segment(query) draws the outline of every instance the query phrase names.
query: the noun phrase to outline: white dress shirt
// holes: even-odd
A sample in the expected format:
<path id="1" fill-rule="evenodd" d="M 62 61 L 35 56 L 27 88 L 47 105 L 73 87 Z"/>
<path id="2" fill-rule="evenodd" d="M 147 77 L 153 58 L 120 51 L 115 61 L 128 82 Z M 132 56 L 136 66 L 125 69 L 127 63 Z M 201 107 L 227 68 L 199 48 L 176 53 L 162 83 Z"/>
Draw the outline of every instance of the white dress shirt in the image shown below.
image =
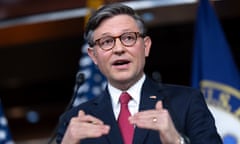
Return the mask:
<path id="1" fill-rule="evenodd" d="M 145 74 L 144 74 L 139 81 L 138 81 L 131 87 L 126 91 L 132 98 L 129 102 L 128 105 L 129 110 L 131 114 L 132 115 L 133 115 L 138 112 L 139 108 L 140 100 L 141 89 L 143 84 L 146 77 Z M 118 119 L 118 116 L 120 112 L 120 105 L 119 98 L 121 94 L 123 91 L 120 90 L 114 87 L 109 83 L 108 84 L 108 88 L 111 98 L 113 110 L 116 120 Z"/>

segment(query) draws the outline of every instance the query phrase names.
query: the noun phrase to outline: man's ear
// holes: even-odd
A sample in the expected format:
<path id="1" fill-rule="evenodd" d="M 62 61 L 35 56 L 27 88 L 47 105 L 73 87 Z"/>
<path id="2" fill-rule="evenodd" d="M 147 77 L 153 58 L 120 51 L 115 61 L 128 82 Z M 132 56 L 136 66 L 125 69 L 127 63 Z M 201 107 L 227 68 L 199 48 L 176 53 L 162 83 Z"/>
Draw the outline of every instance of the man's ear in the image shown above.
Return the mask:
<path id="1" fill-rule="evenodd" d="M 96 54 L 95 49 L 90 47 L 87 49 L 88 51 L 87 50 L 88 54 L 91 58 L 95 64 L 96 65 L 97 65 Z"/>
<path id="2" fill-rule="evenodd" d="M 146 57 L 149 56 L 150 51 L 152 42 L 150 37 L 148 36 L 147 35 L 144 39 L 144 42 L 145 54 Z"/>

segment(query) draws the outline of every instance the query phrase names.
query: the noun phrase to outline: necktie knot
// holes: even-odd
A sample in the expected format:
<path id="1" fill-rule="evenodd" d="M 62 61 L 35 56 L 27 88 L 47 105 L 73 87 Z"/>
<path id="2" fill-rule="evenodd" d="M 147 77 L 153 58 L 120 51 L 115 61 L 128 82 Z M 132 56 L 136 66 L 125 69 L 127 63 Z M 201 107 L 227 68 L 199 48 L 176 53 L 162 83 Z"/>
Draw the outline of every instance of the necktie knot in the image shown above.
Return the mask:
<path id="1" fill-rule="evenodd" d="M 128 104 L 128 103 L 131 98 L 131 97 L 127 92 L 123 92 L 120 97 L 119 102 L 120 100 L 120 104 Z"/>

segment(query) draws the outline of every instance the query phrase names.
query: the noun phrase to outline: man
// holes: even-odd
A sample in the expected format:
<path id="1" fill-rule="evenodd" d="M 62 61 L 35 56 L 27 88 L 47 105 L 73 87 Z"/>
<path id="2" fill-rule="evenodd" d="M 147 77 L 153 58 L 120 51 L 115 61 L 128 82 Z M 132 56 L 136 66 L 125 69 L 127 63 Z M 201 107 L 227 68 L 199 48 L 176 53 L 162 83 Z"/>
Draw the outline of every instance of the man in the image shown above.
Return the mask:
<path id="1" fill-rule="evenodd" d="M 218 144 L 222 143 L 215 126 L 214 119 L 209 111 L 202 95 L 199 91 L 190 88 L 178 86 L 160 84 L 153 81 L 144 74 L 145 59 L 149 54 L 151 46 L 151 41 L 150 37 L 146 35 L 146 31 L 143 20 L 129 7 L 119 4 L 112 4 L 104 6 L 95 12 L 90 18 L 85 31 L 85 37 L 89 44 L 88 54 L 108 80 L 108 84 L 105 91 L 99 96 L 65 113 L 61 118 L 61 126 L 58 130 L 57 139 L 57 143 L 68 144 L 136 144 L 182 144 L 186 143 L 201 144 Z M 129 101 L 124 104 L 128 106 L 124 108 L 121 98 L 128 97 Z M 123 117 L 129 114 L 129 112 L 131 116 Z M 124 123 L 120 123 L 123 119 Z"/>

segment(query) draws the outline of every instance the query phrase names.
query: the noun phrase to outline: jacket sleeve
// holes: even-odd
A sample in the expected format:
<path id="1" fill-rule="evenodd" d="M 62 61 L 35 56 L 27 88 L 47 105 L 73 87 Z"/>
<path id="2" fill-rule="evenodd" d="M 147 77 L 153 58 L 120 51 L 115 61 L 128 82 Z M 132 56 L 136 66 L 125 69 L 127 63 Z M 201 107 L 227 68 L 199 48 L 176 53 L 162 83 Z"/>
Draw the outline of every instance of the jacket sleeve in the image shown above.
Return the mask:
<path id="1" fill-rule="evenodd" d="M 215 125 L 215 121 L 213 116 L 208 108 L 203 95 L 199 90 L 193 89 L 188 87 L 170 86 L 165 91 L 165 107 L 167 108 L 178 131 L 180 133 L 187 138 L 188 138 L 191 144 L 222 144 L 222 142 L 221 138 L 218 133 Z"/>
<path id="2" fill-rule="evenodd" d="M 186 135 L 188 136 L 191 143 L 192 144 L 222 144 L 222 142 L 221 138 L 218 133 L 215 125 L 215 121 L 213 116 L 209 110 L 206 103 L 203 95 L 199 92 L 194 90 L 192 93 L 191 97 L 189 99 L 189 105 L 186 115 L 186 124 L 185 122 L 186 128 Z"/>

